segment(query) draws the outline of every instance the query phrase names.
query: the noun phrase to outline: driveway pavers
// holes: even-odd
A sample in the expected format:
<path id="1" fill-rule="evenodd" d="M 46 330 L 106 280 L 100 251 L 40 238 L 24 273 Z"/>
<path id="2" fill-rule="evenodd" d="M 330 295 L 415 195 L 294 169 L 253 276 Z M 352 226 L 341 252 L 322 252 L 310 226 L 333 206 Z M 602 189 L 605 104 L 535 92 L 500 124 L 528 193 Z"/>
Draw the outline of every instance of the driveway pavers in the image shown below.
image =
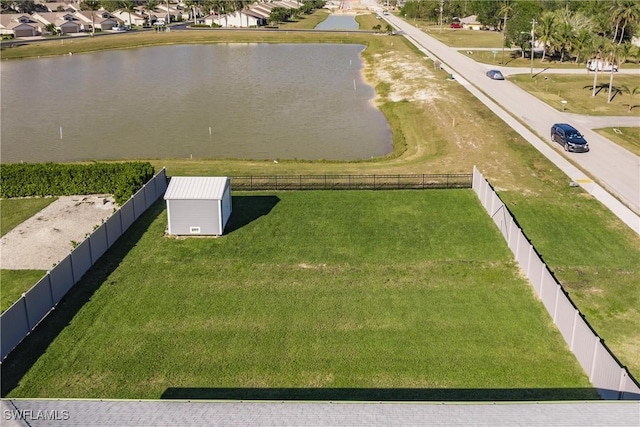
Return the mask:
<path id="1" fill-rule="evenodd" d="M 434 402 L 427 403 L 297 402 L 232 402 L 182 401 L 56 400 L 25 400 L 17 399 L 2 401 L 2 426 L 80 426 L 84 427 L 101 426 L 346 426 L 582 426 L 622 426 L 637 427 L 640 423 L 640 402 L 620 401 L 575 402 L 489 403 L 456 403 Z"/>

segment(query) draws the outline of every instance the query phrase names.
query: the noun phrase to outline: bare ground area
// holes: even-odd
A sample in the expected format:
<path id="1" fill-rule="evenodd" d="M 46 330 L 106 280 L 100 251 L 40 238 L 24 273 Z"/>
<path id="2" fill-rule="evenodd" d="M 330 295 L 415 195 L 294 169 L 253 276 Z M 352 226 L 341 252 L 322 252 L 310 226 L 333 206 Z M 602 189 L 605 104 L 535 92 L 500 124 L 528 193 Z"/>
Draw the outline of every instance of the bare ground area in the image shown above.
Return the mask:
<path id="1" fill-rule="evenodd" d="M 74 244 L 81 243 L 85 237 L 112 215 L 116 206 L 113 197 L 108 195 L 81 195 L 77 196 L 62 196 L 32 217 L 20 224 L 0 239 L 0 260 L 2 269 L 13 270 L 29 269 L 36 270 L 48 270 L 63 259 L 72 251 Z"/>

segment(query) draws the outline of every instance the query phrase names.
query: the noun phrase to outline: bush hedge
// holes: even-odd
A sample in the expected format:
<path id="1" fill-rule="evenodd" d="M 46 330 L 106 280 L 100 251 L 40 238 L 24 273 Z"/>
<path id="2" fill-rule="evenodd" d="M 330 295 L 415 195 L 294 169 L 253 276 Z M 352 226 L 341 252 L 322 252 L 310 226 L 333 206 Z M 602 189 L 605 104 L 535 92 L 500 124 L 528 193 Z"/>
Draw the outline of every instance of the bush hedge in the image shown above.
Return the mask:
<path id="1" fill-rule="evenodd" d="M 39 196 L 57 196 L 83 194 L 113 194 L 115 201 L 119 204 L 123 204 L 154 175 L 154 168 L 149 162 L 127 162 L 123 163 L 62 164 L 52 163 L 22 164 L 10 164 L 2 165 L 0 177 L 0 197 L 5 198 Z"/>

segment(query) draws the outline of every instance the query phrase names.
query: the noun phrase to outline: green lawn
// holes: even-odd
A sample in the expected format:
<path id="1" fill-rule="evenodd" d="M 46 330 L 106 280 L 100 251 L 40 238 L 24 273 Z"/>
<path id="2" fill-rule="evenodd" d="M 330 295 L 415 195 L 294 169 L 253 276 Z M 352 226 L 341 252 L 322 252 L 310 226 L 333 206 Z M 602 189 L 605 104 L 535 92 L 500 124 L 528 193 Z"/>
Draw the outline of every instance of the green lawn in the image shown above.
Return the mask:
<path id="1" fill-rule="evenodd" d="M 27 291 L 41 279 L 46 273 L 46 271 L 36 270 L 6 270 L 2 269 L 0 272 L 0 312 L 4 312 L 19 299 L 21 295 Z"/>
<path id="2" fill-rule="evenodd" d="M 423 398 L 444 389 L 470 399 L 486 400 L 501 395 L 509 399 L 550 398 L 596 398 L 589 382 L 529 286 L 518 271 L 503 240 L 471 190 L 417 191 L 324 191 L 235 194 L 228 234 L 220 238 L 175 239 L 162 236 L 167 222 L 163 202 L 156 203 L 73 290 L 62 306 L 42 326 L 41 336 L 62 325 L 62 330 L 51 345 L 34 336 L 29 352 L 39 348 L 42 354 L 8 397 L 158 398 L 189 394 L 189 389 L 199 389 L 193 397 L 256 388 L 267 392 L 295 388 L 311 399 L 315 390 L 354 388 L 361 390 L 358 396 L 374 399 L 389 395 L 389 390 L 412 389 Z M 9 373 L 18 371 L 24 347 L 17 349 L 16 358 L 3 366 L 3 394 L 13 380 Z"/>
<path id="3" fill-rule="evenodd" d="M 3 236 L 18 225 L 38 212 L 56 200 L 58 199 L 54 197 L 48 197 L 46 198 L 35 198 L 13 199 L 0 199 L 0 235 Z"/>
<path id="4" fill-rule="evenodd" d="M 626 149 L 639 156 L 640 156 L 640 126 L 635 128 L 610 128 L 596 129 L 596 131 Z"/>
<path id="5" fill-rule="evenodd" d="M 18 225 L 44 208 L 57 199 L 54 196 L 49 198 L 0 199 L 0 229 L 3 236 Z M 15 271 L 5 270 L 0 270 L 0 312 L 4 311 L 12 305 L 20 296 L 34 285 L 46 272 L 42 271 L 26 270 L 19 270 Z"/>
<path id="6" fill-rule="evenodd" d="M 508 79 L 520 87 L 558 110 L 562 109 L 562 100 L 567 100 L 565 111 L 579 114 L 600 115 L 640 116 L 640 95 L 636 95 L 632 98 L 627 94 L 621 93 L 621 87 L 625 85 L 632 87 L 638 86 L 638 76 L 614 74 L 613 89 L 615 95 L 611 103 L 607 102 L 608 97 L 609 77 L 608 73 L 600 73 L 596 85 L 596 95 L 592 96 L 594 73 L 587 74 L 585 70 L 585 75 L 563 74 L 539 74 L 532 79 L 529 74 L 512 76 Z M 629 111 L 630 102 L 633 108 Z"/>
<path id="7" fill-rule="evenodd" d="M 406 18 L 407 22 L 421 29 L 429 35 L 449 46 L 461 48 L 493 48 L 500 49 L 503 43 L 502 33 L 493 31 L 480 31 L 461 29 L 451 29 L 447 23 L 442 28 L 429 22 L 419 20 L 415 21 Z"/>

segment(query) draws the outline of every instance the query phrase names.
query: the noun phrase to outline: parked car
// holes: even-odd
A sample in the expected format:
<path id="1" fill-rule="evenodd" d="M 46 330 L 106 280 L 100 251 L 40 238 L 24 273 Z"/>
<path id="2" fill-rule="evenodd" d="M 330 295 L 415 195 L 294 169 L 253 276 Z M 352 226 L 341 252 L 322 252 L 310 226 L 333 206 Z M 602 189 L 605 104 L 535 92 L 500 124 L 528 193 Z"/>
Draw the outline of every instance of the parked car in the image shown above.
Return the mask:
<path id="1" fill-rule="evenodd" d="M 504 80 L 504 77 L 502 73 L 498 70 L 488 70 L 486 74 L 488 77 L 494 80 Z"/>
<path id="2" fill-rule="evenodd" d="M 598 71 L 612 72 L 611 71 L 615 72 L 619 71 L 617 65 L 609 63 L 608 61 L 596 60 L 595 59 L 587 61 L 587 69 L 590 71 L 596 71 L 596 67 Z"/>
<path id="3" fill-rule="evenodd" d="M 563 146 L 565 151 L 574 152 L 589 152 L 589 147 L 587 142 L 577 129 L 570 125 L 565 123 L 557 123 L 552 126 L 550 132 L 552 141 L 556 142 Z"/>
<path id="4" fill-rule="evenodd" d="M 453 22 L 450 24 L 450 28 L 458 29 L 463 28 L 463 25 L 459 22 Z"/>

